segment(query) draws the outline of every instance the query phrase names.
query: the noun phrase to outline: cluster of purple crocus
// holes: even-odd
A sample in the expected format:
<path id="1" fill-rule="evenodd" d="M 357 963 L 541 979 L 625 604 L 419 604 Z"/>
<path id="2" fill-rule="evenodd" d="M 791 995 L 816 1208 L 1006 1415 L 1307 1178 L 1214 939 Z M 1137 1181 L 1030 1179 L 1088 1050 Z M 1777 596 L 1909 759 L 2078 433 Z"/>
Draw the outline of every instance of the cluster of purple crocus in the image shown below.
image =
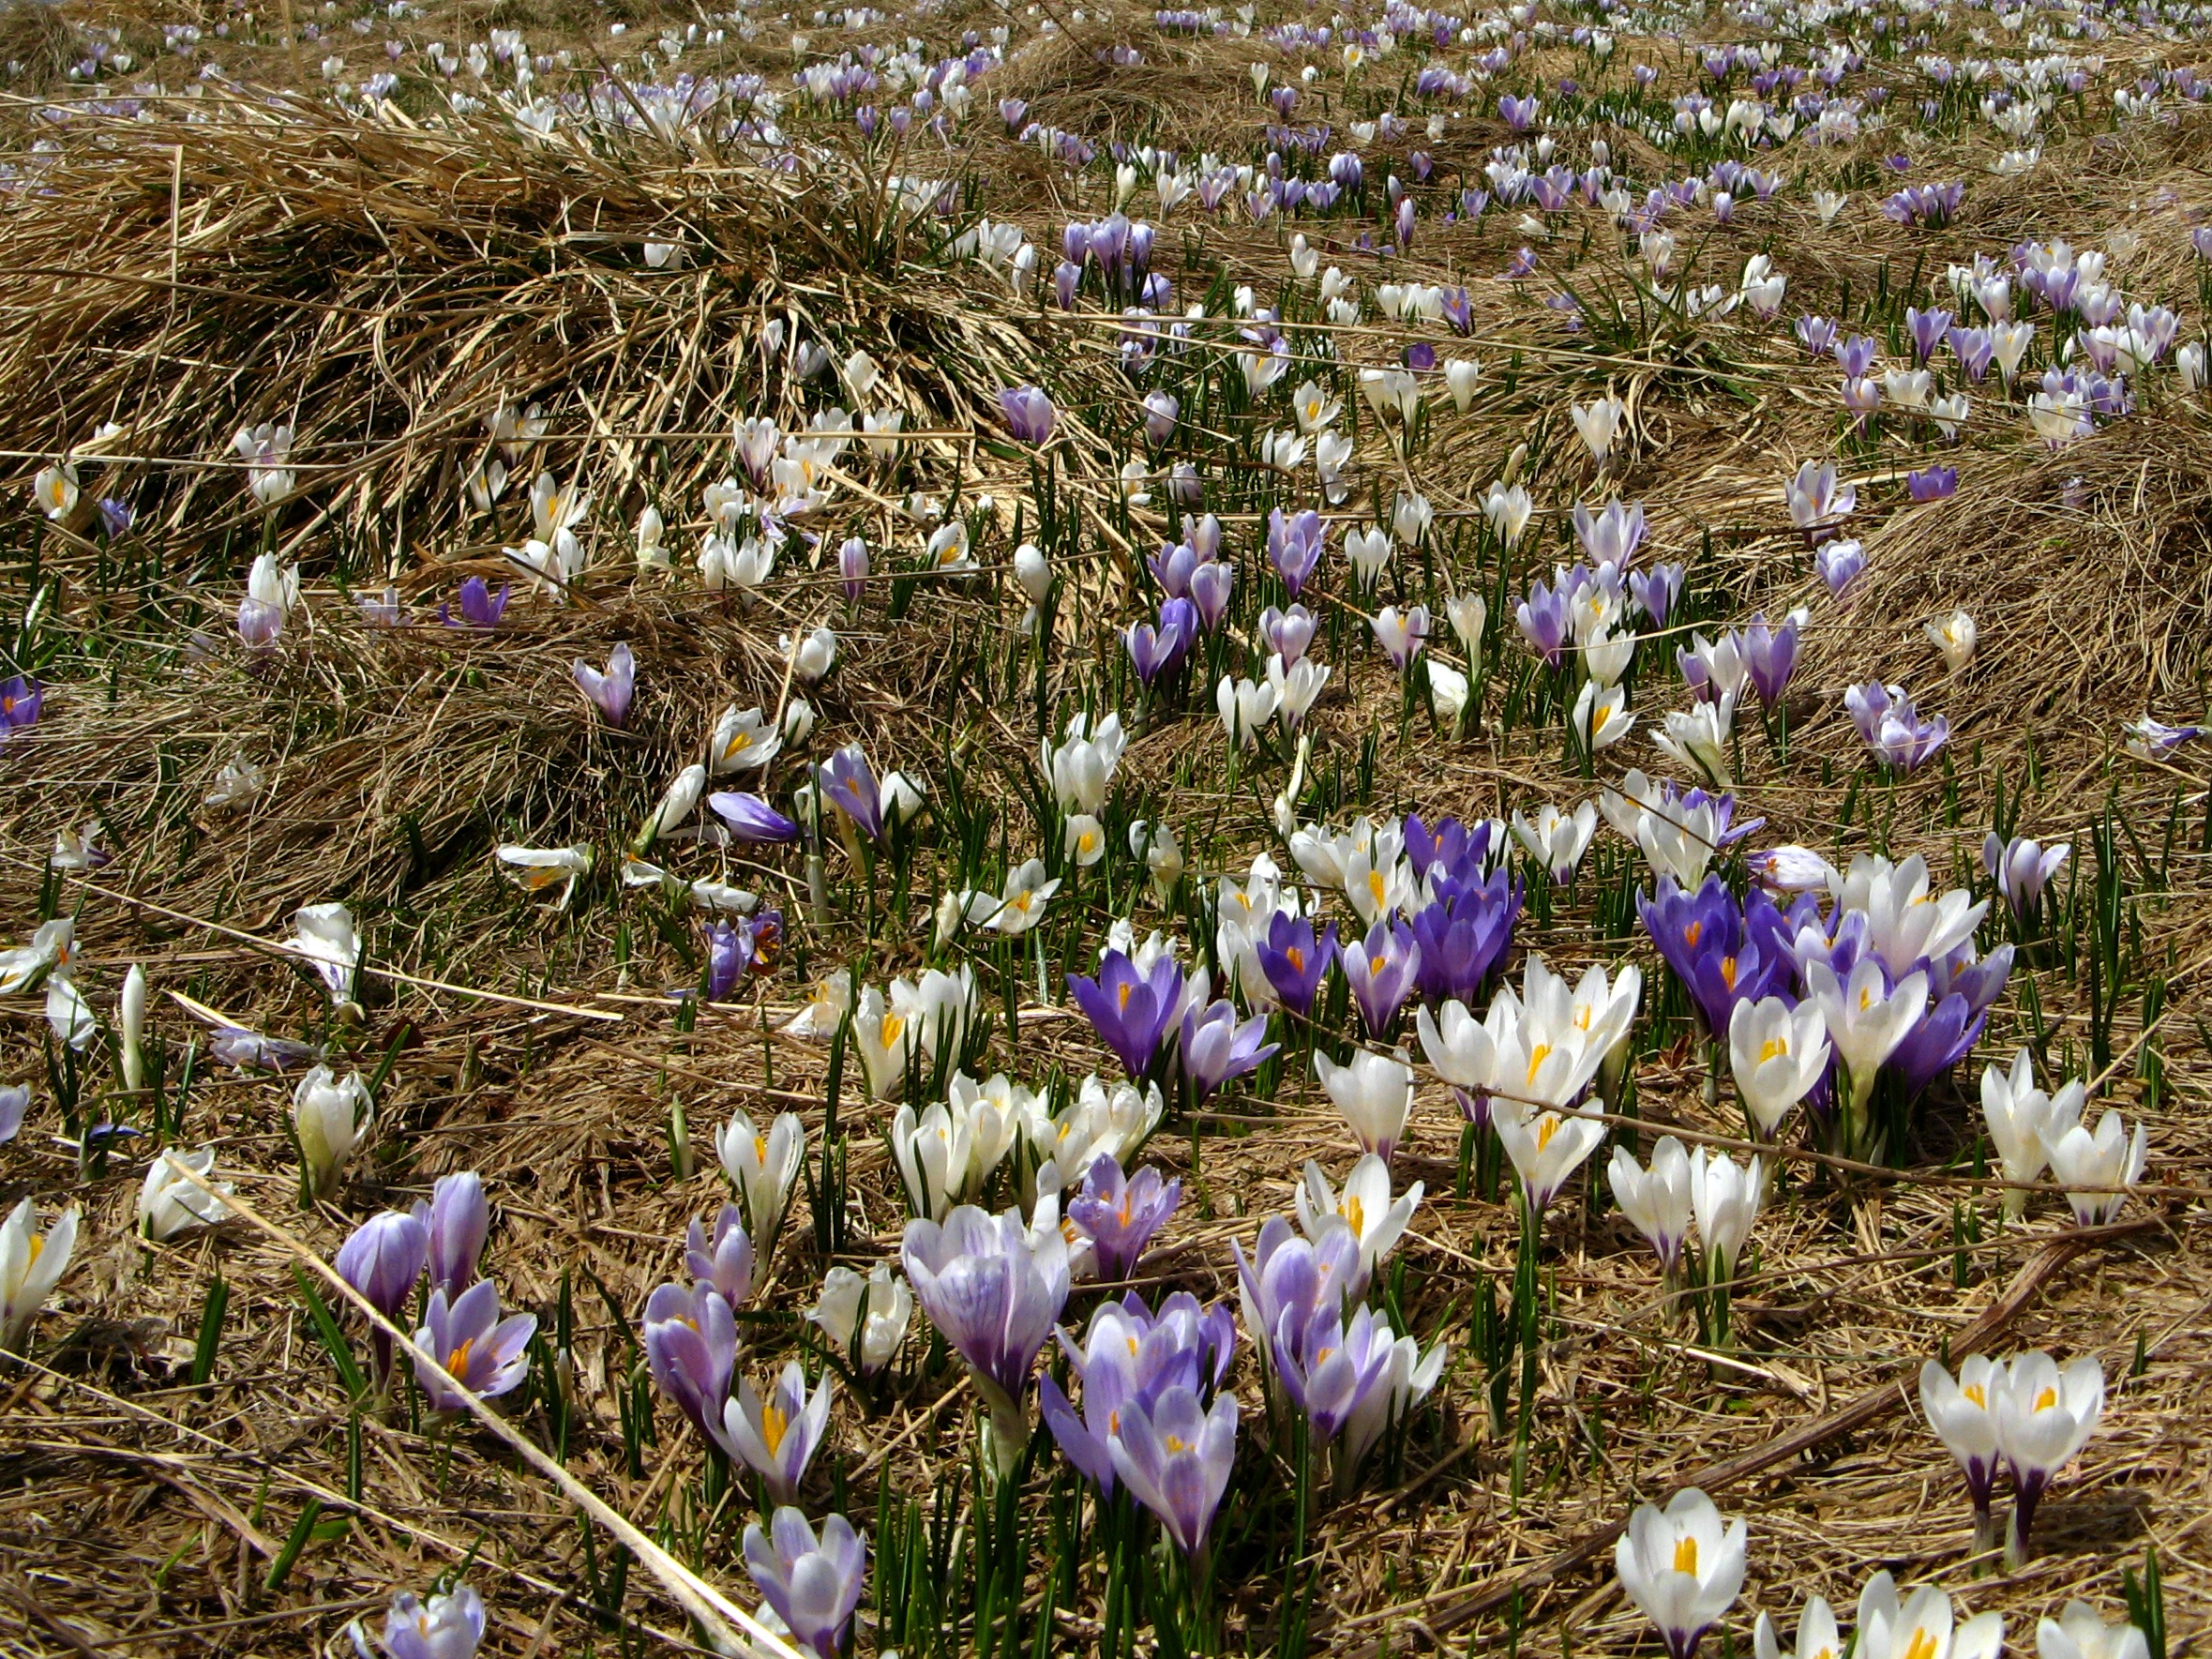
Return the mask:
<path id="1" fill-rule="evenodd" d="M 387 1212 L 369 1218 L 341 1245 L 336 1264 L 340 1276 L 388 1321 L 399 1322 L 427 1269 L 431 1291 L 413 1343 L 463 1388 L 481 1398 L 496 1397 L 519 1386 L 527 1372 L 527 1350 L 537 1325 L 535 1315 L 519 1314 L 502 1320 L 497 1286 L 478 1276 L 478 1265 L 489 1227 L 489 1204 L 480 1178 L 472 1171 L 440 1177 L 428 1202 L 418 1202 L 411 1212 Z M 468 1403 L 431 1365 L 417 1357 L 414 1369 L 431 1410 L 458 1414 Z M 372 1383 L 380 1395 L 389 1387 L 395 1350 L 388 1333 L 376 1326 L 369 1331 Z"/>
<path id="2" fill-rule="evenodd" d="M 1155 232 L 1151 225 L 1117 212 L 1091 223 L 1071 222 L 1062 230 L 1062 261 L 1055 272 L 1056 290 L 1062 309 L 1071 309 L 1086 270 L 1095 265 L 1110 295 L 1133 294 L 1142 303 L 1157 307 L 1168 296 L 1166 278 L 1154 279 L 1149 270 Z"/>
<path id="3" fill-rule="evenodd" d="M 1400 1343 L 1387 1318 L 1362 1304 L 1346 1311 L 1365 1293 L 1366 1281 L 1357 1239 L 1341 1218 L 1332 1218 L 1314 1240 L 1298 1235 L 1287 1219 L 1277 1214 L 1263 1225 L 1251 1259 L 1232 1241 L 1243 1315 L 1268 1385 L 1307 1426 L 1310 1446 L 1318 1449 L 1347 1436 L 1338 1456 L 1339 1474 L 1348 1472 L 1374 1440 L 1392 1402 L 1393 1362 Z"/>
<path id="4" fill-rule="evenodd" d="M 713 1003 L 729 1001 L 748 971 L 766 973 L 775 965 L 783 937 L 783 919 L 781 912 L 768 909 L 754 915 L 716 919 L 707 927 L 708 963 L 705 979 L 705 1000 Z"/>
<path id="5" fill-rule="evenodd" d="M 1226 1083 L 1252 1071 L 1278 1051 L 1278 1045 L 1264 1043 L 1265 1018 L 1240 1021 L 1234 1004 L 1226 999 L 1210 999 L 1211 976 L 1202 967 L 1186 975 L 1171 954 L 1162 952 L 1142 968 L 1127 953 L 1112 948 L 1103 953 L 1096 977 L 1070 974 L 1067 991 L 1132 1078 L 1141 1080 L 1161 1068 L 1181 1079 L 1193 1105 L 1202 1102 Z"/>
<path id="6" fill-rule="evenodd" d="M 1938 228 L 1949 223 L 1963 204 L 1965 190 L 1964 182 L 1954 182 L 1906 185 L 1881 202 L 1880 209 L 1884 216 L 1899 223 Z"/>
<path id="7" fill-rule="evenodd" d="M 1857 730 L 1883 764 L 1896 771 L 1913 770 L 1927 761 L 1944 746 L 1949 734 L 1947 717 L 1939 716 L 1930 722 L 1922 719 L 1904 687 L 1873 681 L 1847 688 L 1843 701 Z"/>

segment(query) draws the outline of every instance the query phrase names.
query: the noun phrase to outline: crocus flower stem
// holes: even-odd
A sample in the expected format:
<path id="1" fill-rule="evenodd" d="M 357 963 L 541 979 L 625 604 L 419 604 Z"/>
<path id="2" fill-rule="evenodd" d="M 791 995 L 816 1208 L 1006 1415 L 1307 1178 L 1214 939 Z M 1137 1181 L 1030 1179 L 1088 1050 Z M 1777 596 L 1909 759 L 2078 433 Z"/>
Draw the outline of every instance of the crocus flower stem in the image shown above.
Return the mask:
<path id="1" fill-rule="evenodd" d="M 1541 1243 L 1542 1213 L 1527 1200 L 1527 1187 L 1523 1187 L 1522 1228 L 1513 1294 L 1513 1316 L 1519 1334 L 1521 1355 L 1520 1391 L 1511 1472 L 1511 1494 L 1516 1511 L 1525 1487 L 1527 1455 L 1532 1431 L 1534 1399 L 1538 1379 L 1538 1258 Z"/>

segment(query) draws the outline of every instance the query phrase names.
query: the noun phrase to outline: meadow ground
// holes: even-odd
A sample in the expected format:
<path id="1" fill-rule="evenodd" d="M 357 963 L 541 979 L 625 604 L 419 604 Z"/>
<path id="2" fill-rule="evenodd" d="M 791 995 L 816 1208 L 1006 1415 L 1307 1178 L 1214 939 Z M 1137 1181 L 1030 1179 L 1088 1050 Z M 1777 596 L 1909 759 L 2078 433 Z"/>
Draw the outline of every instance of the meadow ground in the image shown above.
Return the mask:
<path id="1" fill-rule="evenodd" d="M 685 1420 L 669 1320 L 645 1308 L 737 1187 L 745 1217 L 686 1317 L 736 1337 L 738 1377 L 835 1378 L 826 1425 L 749 1422 L 815 1525 L 844 1514 L 868 1546 L 851 1651 L 1659 1652 L 1663 1637 L 1615 1572 L 1614 1538 L 1637 1505 L 1693 1486 L 1748 1528 L 1741 1591 L 1706 1611 L 1705 1652 L 1749 1653 L 1823 1595 L 1848 1630 L 1870 1576 L 1949 1591 L 1962 1634 L 1860 1630 L 1861 1659 L 1964 1659 L 1992 1610 L 2018 1653 L 2073 1599 L 2146 1623 L 2152 1659 L 2201 1644 L 2209 1613 L 2212 806 L 2203 759 L 2212 570 L 2204 8 L 1816 5 L 1154 11 L 1061 5 L 711 13 L 641 0 L 223 6 L 12 3 L 0 17 L 0 446 L 20 476 L 0 514 L 1 978 L 0 1083 L 28 1089 L 0 1158 L 0 1198 L 73 1249 L 1 1233 L 0 1644 L 41 1655 L 278 1654 L 470 1651 L 384 1624 L 394 1594 L 474 1590 L 487 1655 L 774 1651 L 742 1542 L 768 1484 Z M 1183 1450 L 1208 1546 L 1188 1556 L 1137 1504 L 1100 1499 L 1023 1389 L 1003 1471 L 962 1358 L 996 1347 L 1105 1412 L 1104 1367 L 922 1302 L 873 1356 L 808 1321 L 831 1269 L 912 1271 L 916 1209 L 1016 1211 L 971 1299 L 1088 1330 L 1123 1164 L 1181 1184 L 1127 1288 L 1224 1306 L 1239 1335 L 1226 1378 L 1164 1322 L 1137 1418 L 1239 1401 L 1234 1462 Z M 504 1369 L 442 1334 L 436 1359 L 494 1397 L 442 1416 L 409 1365 L 378 1395 L 365 1315 L 324 1267 L 363 1224 L 469 1170 L 489 1202 L 481 1273 L 536 1332 Z M 2039 1506 L 2024 1560 L 1979 1546 L 1962 1473 L 1920 1406 L 1921 1364 L 2036 1350 L 2102 1367 L 2102 1416 Z M 1849 1071 L 1814 1063 L 1755 1148 L 1723 1028 L 1772 995 L 1841 1054 L 1894 1002 L 1912 1034 Z M 1772 1173 L 1762 1207 L 1701 1161 L 1690 1262 L 1668 1281 L 1608 1167 L 1663 1136 Z M 1210 984 L 1128 1069 L 1076 992 L 1125 917 L 1149 984 Z M 2148 1156 L 2090 1167 L 2086 1134 L 2009 1171 L 1983 1071 L 2026 1049 L 2019 1112 L 2117 1110 Z M 1383 1257 L 1298 1292 L 1237 1273 L 1313 1159 L 1328 1184 L 1305 1229 Z M 1642 973 L 1617 1050 L 1529 988 L 1534 958 Z M 1284 1005 L 1285 938 L 1310 920 L 1349 942 L 1305 1018 Z M 2071 850 L 2044 886 L 1984 865 L 1990 831 Z M 1491 1006 L 1493 1044 L 1424 1042 L 1414 1007 Z M 1364 1049 L 1410 1070 L 1328 1090 L 1318 1068 Z M 1638 905 L 1711 872 L 1701 922 Z M 635 695 L 583 687 L 623 647 Z M 1532 1259 L 1517 1203 L 1554 1184 Z M 417 1328 L 419 1259 L 388 1310 Z"/>

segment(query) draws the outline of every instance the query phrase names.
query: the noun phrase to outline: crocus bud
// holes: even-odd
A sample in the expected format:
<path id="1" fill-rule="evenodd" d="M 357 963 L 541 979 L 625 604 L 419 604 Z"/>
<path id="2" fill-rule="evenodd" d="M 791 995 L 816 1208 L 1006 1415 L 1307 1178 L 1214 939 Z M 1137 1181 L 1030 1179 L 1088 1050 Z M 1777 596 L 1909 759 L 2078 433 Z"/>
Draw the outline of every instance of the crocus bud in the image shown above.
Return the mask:
<path id="1" fill-rule="evenodd" d="M 300 1150 L 307 1190 L 316 1196 L 326 1195 L 336 1187 L 338 1177 L 367 1125 L 371 1108 L 367 1090 L 357 1072 L 339 1084 L 329 1067 L 318 1064 L 304 1076 L 293 1095 L 293 1127 Z"/>
<path id="2" fill-rule="evenodd" d="M 665 527 L 663 519 L 657 508 L 649 505 L 643 510 L 637 525 L 637 565 L 640 571 L 665 571 L 671 567 L 670 558 L 663 546 Z"/>
<path id="3" fill-rule="evenodd" d="M 429 1203 L 417 1202 L 412 1214 L 428 1227 L 429 1273 L 433 1289 L 443 1289 L 451 1298 L 474 1281 L 489 1229 L 489 1211 L 480 1176 L 472 1170 L 440 1177 Z"/>
<path id="4" fill-rule="evenodd" d="M 135 1093 L 144 1085 L 143 1046 L 145 1033 L 146 983 L 142 965 L 134 963 L 127 973 L 120 999 L 121 1063 L 127 1089 Z"/>
<path id="5" fill-rule="evenodd" d="M 398 1322 L 424 1270 L 429 1253 L 429 1228 L 421 1218 L 402 1212 L 385 1212 L 368 1220 L 341 1246 L 335 1264 L 345 1281 L 388 1320 Z M 388 1333 L 371 1328 L 370 1338 L 372 1381 L 380 1394 L 387 1388 L 392 1371 L 393 1345 Z"/>
<path id="6" fill-rule="evenodd" d="M 816 715 L 810 703 L 803 697 L 793 696 L 786 706 L 783 724 L 783 733 L 786 743 L 795 746 L 803 745 L 810 735 L 816 723 Z"/>
<path id="7" fill-rule="evenodd" d="M 839 571 L 845 596 L 850 604 L 859 604 L 870 565 L 869 550 L 865 540 L 856 535 L 849 538 L 841 544 L 839 550 Z"/>
<path id="8" fill-rule="evenodd" d="M 695 763 L 683 769 L 671 782 L 658 806 L 646 821 L 633 845 L 637 851 L 643 852 L 659 837 L 670 833 L 689 820 L 697 809 L 706 783 L 705 767 Z"/>
<path id="9" fill-rule="evenodd" d="M 1014 556 L 1014 570 L 1017 581 L 1033 605 L 1043 605 L 1049 594 L 1053 579 L 1050 564 L 1044 553 L 1033 544 L 1025 542 L 1017 548 Z"/>

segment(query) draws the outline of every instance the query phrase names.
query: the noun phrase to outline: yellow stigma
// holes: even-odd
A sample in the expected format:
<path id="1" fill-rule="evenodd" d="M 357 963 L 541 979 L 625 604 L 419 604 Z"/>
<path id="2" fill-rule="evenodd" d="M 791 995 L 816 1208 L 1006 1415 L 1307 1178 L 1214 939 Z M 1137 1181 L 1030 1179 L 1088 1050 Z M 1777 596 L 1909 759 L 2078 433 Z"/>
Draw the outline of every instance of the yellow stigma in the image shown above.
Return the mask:
<path id="1" fill-rule="evenodd" d="M 1097 845 L 1097 837 L 1092 832 L 1086 830 L 1078 836 L 1078 848 L 1081 852 L 1088 853 Z"/>
<path id="2" fill-rule="evenodd" d="M 1190 1449 L 1190 1445 L 1176 1436 L 1171 1434 L 1165 1437 L 1165 1449 L 1170 1455 L 1181 1454 Z"/>
<path id="3" fill-rule="evenodd" d="M 886 1013 L 881 1021 L 881 1038 L 883 1046 L 888 1048 L 897 1042 L 903 1031 L 905 1021 L 900 1015 Z"/>
<path id="4" fill-rule="evenodd" d="M 1738 971 L 1738 958 L 1732 955 L 1723 958 L 1721 964 L 1721 972 L 1726 987 L 1732 993 L 1735 989 Z"/>
<path id="5" fill-rule="evenodd" d="M 1976 1407 L 1987 1410 L 1987 1399 L 1980 1384 L 1966 1384 L 1962 1390 L 1963 1396 L 1973 1402 Z"/>
<path id="6" fill-rule="evenodd" d="M 724 752 L 725 758 L 733 755 L 749 747 L 751 740 L 751 734 L 740 729 L 731 738 L 726 746 Z"/>
<path id="7" fill-rule="evenodd" d="M 1546 1111 L 1538 1122 L 1536 1139 L 1537 1149 L 1540 1154 L 1545 1151 L 1560 1126 L 1561 1121 L 1556 1113 Z"/>
<path id="8" fill-rule="evenodd" d="M 28 1254 L 25 1265 L 26 1272 L 38 1262 L 46 1242 L 43 1236 L 34 1234 L 28 1240 Z"/>
<path id="9" fill-rule="evenodd" d="M 1777 1036 L 1768 1040 L 1763 1044 L 1759 1057 L 1759 1063 L 1763 1064 L 1778 1056 L 1786 1057 L 1790 1051 L 1786 1036 Z"/>
<path id="10" fill-rule="evenodd" d="M 775 1453 L 790 1425 L 790 1418 L 774 1398 L 763 1403 L 761 1414 L 761 1433 L 764 1443 L 772 1455 Z"/>
<path id="11" fill-rule="evenodd" d="M 2046 1386 L 2039 1395 L 2032 1409 L 2039 1412 L 2055 1406 L 2058 1401 L 2056 1390 Z"/>
<path id="12" fill-rule="evenodd" d="M 1697 1540 L 1693 1536 L 1685 1536 L 1676 1543 L 1673 1559 L 1673 1570 L 1694 1576 L 1698 1574 L 1699 1553 Z"/>
<path id="13" fill-rule="evenodd" d="M 756 1135 L 755 1139 L 756 1162 L 764 1167 L 768 1149 L 767 1136 L 763 1135 Z"/>
<path id="14" fill-rule="evenodd" d="M 1293 970 L 1302 975 L 1305 966 L 1304 953 L 1302 948 L 1294 945 L 1288 948 L 1285 954 Z"/>
<path id="15" fill-rule="evenodd" d="M 1529 1087 L 1533 1088 L 1536 1082 L 1537 1073 L 1552 1050 L 1552 1046 L 1545 1043 L 1538 1043 L 1531 1051 L 1530 1061 L 1527 1070 L 1527 1082 Z"/>
<path id="16" fill-rule="evenodd" d="M 1383 876 L 1379 870 L 1371 870 L 1368 880 L 1369 889 L 1374 901 L 1378 908 L 1383 906 L 1386 896 L 1386 889 Z"/>
<path id="17" fill-rule="evenodd" d="M 1916 1628 L 1905 1652 L 1905 1659 L 1934 1659 L 1937 1650 L 1936 1638 L 1924 1628 Z"/>
<path id="18" fill-rule="evenodd" d="M 1693 920 L 1685 929 L 1685 943 L 1692 947 L 1695 947 L 1701 938 L 1703 928 L 1702 920 Z"/>
<path id="19" fill-rule="evenodd" d="M 1124 981 L 1118 988 L 1119 1008 L 1125 1011 L 1128 1004 L 1133 987 L 1132 983 Z"/>
<path id="20" fill-rule="evenodd" d="M 1363 1206 L 1358 1196 L 1347 1194 L 1343 1204 L 1340 1208 L 1340 1214 L 1344 1216 L 1355 1237 L 1363 1235 Z"/>
<path id="21" fill-rule="evenodd" d="M 1388 958 L 1384 956 L 1372 956 L 1370 959 L 1370 970 L 1371 975 L 1383 973 L 1388 965 Z"/>
<path id="22" fill-rule="evenodd" d="M 466 1380 L 474 1337 L 464 1338 L 447 1356 L 444 1369 L 456 1379 Z"/>

